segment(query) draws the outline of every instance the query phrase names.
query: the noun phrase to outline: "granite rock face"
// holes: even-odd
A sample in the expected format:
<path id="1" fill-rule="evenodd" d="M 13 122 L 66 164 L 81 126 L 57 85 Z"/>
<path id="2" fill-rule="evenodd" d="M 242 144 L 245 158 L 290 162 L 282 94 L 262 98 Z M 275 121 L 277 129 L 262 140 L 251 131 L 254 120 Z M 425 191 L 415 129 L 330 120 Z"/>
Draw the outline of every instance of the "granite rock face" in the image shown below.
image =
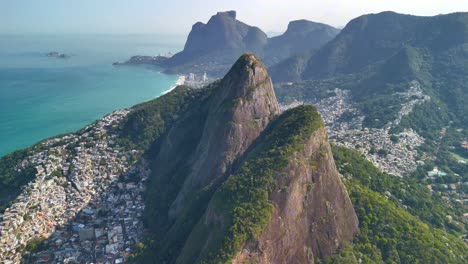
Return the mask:
<path id="1" fill-rule="evenodd" d="M 236 11 L 229 11 L 227 12 L 219 12 L 215 15 L 205 24 L 201 22 L 194 24 L 185 44 L 184 50 L 176 54 L 166 63 L 170 70 L 177 72 L 192 71 L 197 72 L 196 65 L 204 70 L 216 75 L 222 75 L 226 73 L 239 56 L 248 51 L 261 55 L 268 41 L 268 37 L 263 31 L 256 27 L 250 26 L 236 19 Z"/>
<path id="2" fill-rule="evenodd" d="M 221 81 L 215 82 L 204 90 L 205 96 L 188 107 L 189 111 L 182 113 L 175 123 L 156 144 L 152 160 L 153 172 L 149 187 L 155 190 L 148 199 L 147 206 L 154 208 L 146 217 L 149 225 L 154 227 L 154 231 L 161 230 L 161 237 L 181 219 L 181 214 L 195 197 L 198 197 L 206 186 L 219 184 L 226 176 L 226 172 L 230 170 L 233 164 L 259 135 L 268 124 L 280 111 L 272 85 L 271 81 L 262 63 L 252 54 L 244 54 Z"/>
<path id="3" fill-rule="evenodd" d="M 358 220 L 350 199 L 336 169 L 325 129 L 321 128 L 314 133 L 305 145 L 304 150 L 295 154 L 291 159 L 287 167 L 280 171 L 277 175 L 288 175 L 281 178 L 280 186 L 287 186 L 286 191 L 275 190 L 270 198 L 275 208 L 271 221 L 256 243 L 248 243 L 232 263 L 315 263 L 319 260 L 336 252 L 339 247 L 352 240 L 358 229 Z"/>
<path id="4" fill-rule="evenodd" d="M 264 60 L 267 65 L 272 65 L 293 55 L 316 49 L 331 40 L 338 34 L 339 30 L 330 26 L 305 20 L 292 21 L 283 35 L 270 38 L 258 27 L 250 26 L 236 19 L 236 11 L 229 11 L 225 12 L 219 12 L 206 23 L 198 22 L 194 24 L 185 44 L 184 50 L 178 53 L 162 64 L 170 73 L 186 73 L 191 72 L 199 75 L 207 72 L 210 76 L 219 77 L 224 76 L 239 56 L 246 52 L 252 52 Z"/>
<path id="5" fill-rule="evenodd" d="M 204 89 L 205 96 L 194 102 L 186 113 L 180 113 L 178 120 L 155 145 L 152 156 L 152 172 L 148 188 L 151 189 L 146 198 L 147 213 L 146 217 L 148 226 L 162 243 L 156 246 L 157 258 L 153 263 L 195 263 L 208 261 L 226 234 L 226 224 L 230 224 L 229 215 L 219 213 L 219 207 L 230 206 L 226 201 L 219 201 L 219 192 L 227 182 L 255 157 L 273 146 L 265 138 L 278 128 L 278 120 L 283 120 L 270 78 L 262 62 L 254 54 L 246 53 L 240 57 L 223 79 Z M 357 218 L 345 188 L 336 169 L 325 130 L 317 112 L 311 112 L 322 128 L 302 134 L 289 126 L 302 128 L 304 119 L 297 119 L 299 125 L 285 123 L 280 128 L 293 138 L 306 138 L 287 159 L 288 163 L 279 169 L 272 169 L 278 182 L 276 190 L 265 189 L 269 194 L 267 203 L 273 205 L 273 215 L 254 244 L 250 239 L 231 259 L 235 263 L 245 263 L 252 260 L 261 263 L 310 263 L 334 253 L 345 243 L 351 241 L 358 228 Z M 289 154 L 292 147 L 282 146 Z"/>
<path id="6" fill-rule="evenodd" d="M 209 20 L 207 24 L 199 22 L 194 25 L 188 37 L 183 53 L 178 56 L 193 53 L 206 53 L 216 51 L 223 51 L 228 53 L 232 53 L 247 50 L 255 52 L 261 51 L 267 40 L 267 36 L 258 27 L 253 27 L 236 20 L 236 11 L 230 11 L 226 12 L 219 12 Z M 239 54 L 233 54 L 237 58 Z"/>
<path id="7" fill-rule="evenodd" d="M 205 123 L 201 139 L 192 158 L 191 171 L 170 210 L 170 216 L 175 217 L 182 210 L 186 194 L 202 188 L 223 176 L 261 133 L 272 119 L 281 112 L 275 96 L 271 80 L 261 62 L 252 53 L 247 53 L 240 58 L 221 82 L 218 89 L 213 92 L 209 105 L 208 116 Z"/>

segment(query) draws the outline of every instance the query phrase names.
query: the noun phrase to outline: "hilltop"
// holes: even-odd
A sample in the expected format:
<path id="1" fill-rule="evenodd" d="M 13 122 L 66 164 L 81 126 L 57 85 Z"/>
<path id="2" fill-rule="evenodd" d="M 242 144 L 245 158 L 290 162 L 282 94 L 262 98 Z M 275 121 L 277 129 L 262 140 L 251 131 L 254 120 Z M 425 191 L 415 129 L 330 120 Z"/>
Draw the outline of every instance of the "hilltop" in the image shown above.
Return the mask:
<path id="1" fill-rule="evenodd" d="M 262 257 L 272 262 L 286 262 L 297 256 L 304 260 L 319 259 L 334 253 L 340 244 L 351 240 L 357 229 L 357 221 L 351 204 L 334 165 L 322 121 L 314 107 L 300 108 L 281 114 L 270 79 L 262 62 L 252 54 L 244 54 L 233 66 L 223 79 L 207 88 L 203 101 L 190 107 L 191 111 L 182 114 L 169 130 L 156 142 L 151 161 L 155 169 L 148 187 L 146 221 L 153 232 L 163 243 L 153 245 L 158 254 L 147 252 L 144 259 L 156 256 L 155 262 L 199 262 L 216 259 L 220 261 L 243 261 L 247 258 L 256 259 L 261 255 L 248 242 L 252 237 L 267 242 L 270 236 L 274 236 L 280 220 L 289 222 L 284 228 L 285 235 L 277 237 L 285 242 L 277 245 L 264 244 L 273 251 L 291 249 L 291 254 L 267 254 Z M 242 249 L 250 251 L 248 256 L 236 256 Z M 308 225 L 316 225 L 320 228 L 308 231 Z M 291 197 L 302 197 L 294 203 Z M 302 167 L 304 161 L 313 165 Z M 233 229 L 240 224 L 246 228 Z M 241 216 L 238 208 L 245 210 Z M 323 222 L 317 222 L 323 218 L 329 219 Z M 303 222 L 303 226 L 298 226 L 298 221 Z M 305 253 L 303 247 L 310 248 Z M 330 240 L 330 235 L 336 238 Z"/>

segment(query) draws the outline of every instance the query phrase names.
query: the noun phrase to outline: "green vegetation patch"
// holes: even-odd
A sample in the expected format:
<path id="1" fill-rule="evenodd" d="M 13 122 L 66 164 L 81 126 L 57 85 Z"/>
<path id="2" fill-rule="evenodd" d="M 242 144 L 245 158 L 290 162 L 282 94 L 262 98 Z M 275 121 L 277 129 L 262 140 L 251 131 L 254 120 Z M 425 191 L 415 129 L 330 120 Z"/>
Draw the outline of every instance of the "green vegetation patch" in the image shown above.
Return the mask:
<path id="1" fill-rule="evenodd" d="M 149 150 L 155 142 L 179 117 L 183 113 L 188 110 L 192 102 L 199 100 L 203 97 L 210 88 L 200 89 L 196 90 L 186 86 L 179 86 L 167 94 L 151 101 L 140 104 L 133 107 L 131 112 L 121 124 L 119 128 L 122 137 L 119 143 L 123 146 L 145 150 Z"/>
<path id="2" fill-rule="evenodd" d="M 360 232 L 351 244 L 346 247 L 338 254 L 326 259 L 323 263 L 466 263 L 468 256 L 468 246 L 459 238 L 460 234 L 453 230 L 449 233 L 436 227 L 444 227 L 445 216 L 451 212 L 450 208 L 439 201 L 420 185 L 410 179 L 394 177 L 380 172 L 369 162 L 360 156 L 357 152 L 341 147 L 334 146 L 333 151 L 337 166 L 346 178 L 345 184 L 359 219 L 360 227 Z"/>
<path id="3" fill-rule="evenodd" d="M 465 263 L 468 258 L 468 247 L 462 240 L 440 229 L 430 227 L 404 209 L 397 206 L 377 192 L 372 191 L 355 180 L 346 181 L 347 188 L 360 222 L 360 232 L 351 245 L 347 247 L 337 255 L 327 259 L 324 263 Z"/>
<path id="4" fill-rule="evenodd" d="M 403 178 L 392 176 L 382 172 L 357 152 L 343 147 L 333 146 L 332 148 L 335 161 L 337 167 L 346 178 L 351 178 L 373 191 L 388 196 L 389 200 L 402 207 L 405 206 L 410 213 L 418 217 L 432 226 L 442 228 L 447 224 L 447 215 L 456 215 L 454 209 L 448 206 L 437 196 L 433 194 L 422 184 L 417 179 L 411 178 Z"/>

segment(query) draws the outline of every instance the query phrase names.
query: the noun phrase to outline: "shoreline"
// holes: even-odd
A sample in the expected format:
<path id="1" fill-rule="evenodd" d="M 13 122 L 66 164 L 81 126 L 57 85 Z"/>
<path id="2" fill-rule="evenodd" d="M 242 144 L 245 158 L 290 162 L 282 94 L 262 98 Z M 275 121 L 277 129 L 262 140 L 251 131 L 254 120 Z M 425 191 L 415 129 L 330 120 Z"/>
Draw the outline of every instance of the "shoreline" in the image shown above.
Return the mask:
<path id="1" fill-rule="evenodd" d="M 81 130 L 85 127 L 95 123 L 101 120 L 107 116 L 117 111 L 128 109 L 131 109 L 134 105 L 127 108 L 123 108 L 117 109 L 105 114 L 86 125 L 73 131 L 50 136 L 31 144 L 30 145 L 23 148 L 19 148 L 4 154 L 0 154 L 0 159 L 7 156 L 19 151 L 27 150 L 48 140 L 76 133 Z M 156 95 L 156 98 L 158 98 L 170 92 L 180 85 L 184 85 L 186 80 L 186 76 L 184 75 L 178 75 L 178 79 L 176 80 L 175 85 L 170 87 L 169 89 L 164 91 L 158 95 Z M 155 99 L 155 98 L 151 98 L 153 99 L 146 100 L 149 101 Z M 140 103 L 135 104 L 136 105 Z"/>
<path id="2" fill-rule="evenodd" d="M 175 84 L 175 86 L 173 86 L 169 89 L 161 93 L 160 96 L 164 95 L 170 92 L 176 88 L 178 86 L 183 85 L 185 84 L 186 76 L 184 75 L 179 75 L 179 76 Z"/>

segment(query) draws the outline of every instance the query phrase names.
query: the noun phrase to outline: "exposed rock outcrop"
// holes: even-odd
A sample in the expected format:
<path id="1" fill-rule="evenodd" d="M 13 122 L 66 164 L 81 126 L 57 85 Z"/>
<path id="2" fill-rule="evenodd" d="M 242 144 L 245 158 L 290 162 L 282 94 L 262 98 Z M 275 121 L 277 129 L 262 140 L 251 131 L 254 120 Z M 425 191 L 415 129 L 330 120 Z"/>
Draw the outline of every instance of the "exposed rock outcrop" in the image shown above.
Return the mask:
<path id="1" fill-rule="evenodd" d="M 146 217 L 148 225 L 160 236 L 167 235 L 169 228 L 177 226 L 177 222 L 183 222 L 185 216 L 195 222 L 198 218 L 193 214 L 203 214 L 202 208 L 195 213 L 189 214 L 186 210 L 194 200 L 202 197 L 208 199 L 212 190 L 205 187 L 219 185 L 225 177 L 226 173 L 237 159 L 242 155 L 268 124 L 280 111 L 274 92 L 271 81 L 262 63 L 252 54 L 244 54 L 221 81 L 213 84 L 204 90 L 205 96 L 201 97 L 189 107 L 187 113 L 181 113 L 177 121 L 154 146 L 153 171 L 149 187 L 155 190 L 148 193 L 147 206 L 152 210 L 147 210 Z M 178 237 L 185 236 L 178 233 Z"/>
<path id="2" fill-rule="evenodd" d="M 279 188 L 271 194 L 270 199 L 275 208 L 271 221 L 265 230 L 255 243 L 248 243 L 236 257 L 233 263 L 311 263 L 316 263 L 317 260 L 335 253 L 343 243 L 351 241 L 358 228 L 358 221 L 354 209 L 336 168 L 328 141 L 326 132 L 324 128 L 320 128 L 307 141 L 303 150 L 294 154 L 287 167 L 278 172 L 278 175 L 287 175 L 280 178 Z"/>
<path id="3" fill-rule="evenodd" d="M 186 113 L 180 113 L 178 120 L 154 146 L 153 171 L 146 200 L 146 222 L 161 242 L 156 246 L 157 258 L 153 263 L 197 263 L 205 261 L 232 261 L 242 263 L 253 260 L 263 263 L 298 263 L 311 262 L 334 253 L 341 246 L 352 239 L 357 230 L 357 219 L 349 198 L 336 170 L 325 130 L 318 112 L 312 107 L 308 106 L 281 115 L 269 75 L 261 62 L 250 52 L 240 57 L 225 77 L 204 90 L 205 95 L 193 102 Z M 252 215 L 245 218 L 247 229 L 233 227 L 237 213 L 244 211 Z M 240 234 L 229 234 L 239 230 Z"/>
<path id="4" fill-rule="evenodd" d="M 223 79 L 217 89 L 213 92 L 202 136 L 194 154 L 191 158 L 191 171 L 171 208 L 170 215 L 175 218 L 182 209 L 187 193 L 203 188 L 226 173 L 230 168 L 236 159 L 243 155 L 246 150 L 265 128 L 275 115 L 279 114 L 280 108 L 275 96 L 271 80 L 261 62 L 252 54 L 248 53 L 242 56 Z"/>
<path id="5" fill-rule="evenodd" d="M 184 50 L 170 58 L 166 63 L 170 70 L 176 72 L 186 72 L 190 71 L 200 73 L 207 71 L 212 75 L 216 75 L 220 76 L 224 75 L 239 56 L 245 52 L 249 51 L 258 54 L 262 54 L 264 47 L 268 41 L 268 37 L 263 31 L 256 27 L 250 26 L 236 19 L 236 11 L 229 11 L 227 12 L 219 12 L 215 15 L 205 24 L 201 22 L 194 24 L 185 44 Z M 201 72 L 196 71 L 201 70 Z"/>
<path id="6" fill-rule="evenodd" d="M 172 61 L 183 60 L 184 58 L 189 58 L 194 55 L 198 55 L 215 51 L 222 51 L 238 57 L 237 52 L 241 52 L 246 50 L 261 51 L 263 47 L 267 42 L 267 36 L 259 28 L 250 26 L 237 20 L 235 11 L 229 11 L 227 12 L 219 12 L 210 19 L 207 24 L 199 22 L 194 25 L 189 35 L 183 51 L 175 56 Z"/>
<path id="7" fill-rule="evenodd" d="M 260 29 L 246 24 L 236 19 L 236 11 L 228 11 L 226 12 L 219 12 L 206 23 L 198 22 L 194 24 L 185 44 L 184 50 L 180 52 L 161 64 L 168 72 L 179 73 L 185 73 L 192 72 L 200 75 L 206 72 L 213 77 L 220 77 L 227 73 L 231 66 L 242 53 L 252 52 L 264 60 L 269 66 L 293 55 L 317 49 L 332 39 L 338 34 L 339 30 L 328 25 L 304 20 L 291 21 L 287 30 L 282 36 L 270 38 Z"/>

